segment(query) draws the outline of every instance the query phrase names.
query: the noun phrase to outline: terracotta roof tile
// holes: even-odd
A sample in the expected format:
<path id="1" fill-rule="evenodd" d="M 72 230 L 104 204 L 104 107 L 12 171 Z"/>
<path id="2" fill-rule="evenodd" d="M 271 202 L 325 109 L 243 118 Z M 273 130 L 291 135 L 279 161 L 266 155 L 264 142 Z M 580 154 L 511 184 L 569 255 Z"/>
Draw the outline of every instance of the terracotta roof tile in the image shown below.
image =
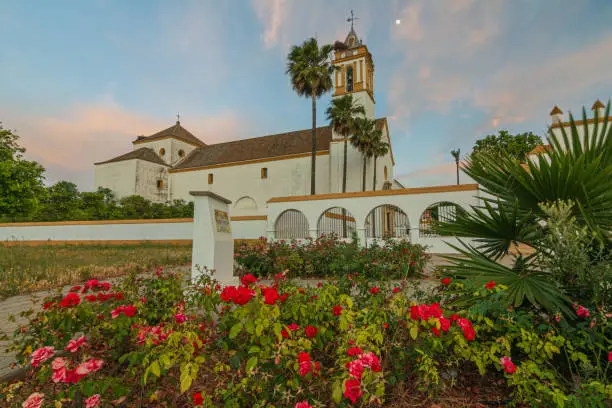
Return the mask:
<path id="1" fill-rule="evenodd" d="M 191 133 L 180 125 L 180 122 L 177 121 L 176 124 L 168 128 L 146 137 L 142 137 L 132 142 L 135 143 L 140 143 L 149 142 L 160 139 L 168 137 L 174 137 L 187 143 L 198 146 L 206 146 L 206 144 L 196 137 Z"/>
<path id="2" fill-rule="evenodd" d="M 132 151 L 128 153 L 121 155 L 106 161 L 95 163 L 95 165 L 105 164 L 110 163 L 119 162 L 129 160 L 138 159 L 151 162 L 158 164 L 163 165 L 170 167 L 162 158 L 158 156 L 153 149 L 144 147 Z"/>
<path id="3" fill-rule="evenodd" d="M 549 145 L 538 145 L 528 153 L 528 155 L 532 155 L 537 154 L 547 153 L 552 150 L 552 147 Z"/>
<path id="4" fill-rule="evenodd" d="M 593 105 L 591 109 L 594 110 L 598 108 L 605 108 L 605 106 L 598 98 Z"/>
<path id="5" fill-rule="evenodd" d="M 551 112 L 550 111 L 550 115 L 560 114 L 564 113 L 559 109 L 559 107 L 555 105 Z"/>
<path id="6" fill-rule="evenodd" d="M 311 153 L 311 128 L 302 130 L 234 141 L 203 146 L 192 151 L 187 157 L 175 166 L 174 170 L 184 169 L 230 163 L 298 154 Z M 328 126 L 316 128 L 317 146 L 317 151 L 328 151 L 332 137 L 332 129 Z M 376 119 L 376 128 L 381 130 L 384 126 L 385 118 Z"/>

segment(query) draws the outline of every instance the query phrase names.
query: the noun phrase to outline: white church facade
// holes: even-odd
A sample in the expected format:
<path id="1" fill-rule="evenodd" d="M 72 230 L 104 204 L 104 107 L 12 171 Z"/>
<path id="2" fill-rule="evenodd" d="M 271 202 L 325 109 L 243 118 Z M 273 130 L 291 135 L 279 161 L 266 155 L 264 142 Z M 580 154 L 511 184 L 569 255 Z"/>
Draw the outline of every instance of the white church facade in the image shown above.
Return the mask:
<path id="1" fill-rule="evenodd" d="M 311 139 L 311 128 L 217 144 L 208 144 L 191 133 L 178 120 L 175 125 L 149 136 L 140 136 L 133 142 L 133 150 L 111 159 L 95 163 L 95 188 L 102 187 L 110 188 L 118 198 L 130 195 L 139 195 L 156 202 L 163 202 L 178 199 L 191 201 L 190 190 L 211 191 L 232 201 L 232 216 L 265 217 L 267 201 L 273 197 L 302 196 L 310 193 Z M 333 76 L 333 99 L 352 93 L 355 102 L 364 106 L 367 118 L 376 120 L 376 128 L 382 131 L 383 138 L 390 146 L 387 155 L 376 158 L 377 185 L 373 186 L 374 159 L 368 159 L 366 167 L 366 191 L 403 188 L 394 178 L 394 161 L 387 118 L 375 118 L 374 81 L 374 66 L 370 53 L 352 28 L 345 41 L 334 51 L 333 64 L 339 68 Z M 344 139 L 328 126 L 316 128 L 317 149 L 316 154 L 316 194 L 342 193 Z M 347 163 L 347 192 L 362 191 L 362 176 L 363 158 L 360 152 L 349 143 Z"/>

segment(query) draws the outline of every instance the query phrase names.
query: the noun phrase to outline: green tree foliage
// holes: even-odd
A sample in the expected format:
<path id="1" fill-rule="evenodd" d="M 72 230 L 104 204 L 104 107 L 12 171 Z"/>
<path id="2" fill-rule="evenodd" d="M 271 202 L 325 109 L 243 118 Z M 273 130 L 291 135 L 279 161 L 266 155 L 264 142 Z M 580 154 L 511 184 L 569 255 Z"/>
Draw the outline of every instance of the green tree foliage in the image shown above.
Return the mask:
<path id="1" fill-rule="evenodd" d="M 536 135 L 531 132 L 527 132 L 514 135 L 510 134 L 507 130 L 500 130 L 497 135 L 489 135 L 479 140 L 477 140 L 473 148 L 473 156 L 485 152 L 492 154 L 500 154 L 507 155 L 521 162 L 524 162 L 528 153 L 537 146 L 542 144 L 542 140 L 540 136 Z"/>
<path id="2" fill-rule="evenodd" d="M 8 129 L 4 129 L 0 122 L 0 219 L 13 220 L 23 217 L 29 217 L 37 208 L 40 194 L 44 190 L 43 183 L 44 168 L 34 161 L 27 161 L 22 157 L 26 150 L 18 144 L 19 136 Z"/>
<path id="3" fill-rule="evenodd" d="M 311 38 L 304 42 L 302 46 L 293 46 L 288 56 L 288 60 L 286 73 L 289 74 L 292 87 L 297 94 L 304 97 L 311 98 L 312 108 L 312 132 L 311 136 L 312 142 L 311 171 L 311 194 L 315 195 L 316 163 L 316 100 L 324 94 L 332 89 L 333 85 L 331 75 L 335 68 L 332 64 L 330 57 L 333 49 L 331 45 L 323 45 L 320 49 L 316 38 Z"/>
<path id="4" fill-rule="evenodd" d="M 586 112 L 583 108 L 584 138 L 581 137 L 571 114 L 569 135 L 562 127 L 560 137 L 550 132 L 549 141 L 552 151 L 523 167 L 513 154 L 507 151 L 495 152 L 481 151 L 476 159 L 468 159 L 463 170 L 480 185 L 483 193 L 483 205 L 472 206 L 472 211 L 458 213 L 456 219 L 438 224 L 437 228 L 442 234 L 475 238 L 472 243 L 462 242 L 462 247 L 457 247 L 464 257 L 453 257 L 447 271 L 459 278 L 479 282 L 494 281 L 508 286 L 506 301 L 515 306 L 530 304 L 553 311 L 562 311 L 573 314 L 568 306 L 570 299 L 593 303 L 593 287 L 581 295 L 572 289 L 579 281 L 585 283 L 591 279 L 560 272 L 550 267 L 553 262 L 557 264 L 558 251 L 565 251 L 568 256 L 574 254 L 559 244 L 559 231 L 573 230 L 570 240 L 586 235 L 593 239 L 587 245 L 598 250 L 587 251 L 592 265 L 602 259 L 609 261 L 612 247 L 610 232 L 612 228 L 612 127 L 608 122 L 610 110 L 609 104 L 604 119 L 600 124 L 596 113 L 593 127 L 588 129 Z M 542 204 L 561 202 L 572 203 L 562 211 L 563 219 L 571 225 L 571 229 L 555 227 L 556 223 L 549 208 Z M 496 262 L 519 244 L 532 249 L 531 254 L 515 256 L 513 264 L 509 267 Z M 579 262 L 572 265 L 577 269 Z"/>
<path id="5" fill-rule="evenodd" d="M 376 129 L 376 121 L 365 118 L 357 118 L 355 132 L 350 139 L 351 144 L 361 153 L 363 158 L 362 181 L 362 191 L 366 191 L 366 169 L 367 159 L 374 156 L 374 147 L 377 140 L 381 140 L 382 136 L 382 131 Z"/>

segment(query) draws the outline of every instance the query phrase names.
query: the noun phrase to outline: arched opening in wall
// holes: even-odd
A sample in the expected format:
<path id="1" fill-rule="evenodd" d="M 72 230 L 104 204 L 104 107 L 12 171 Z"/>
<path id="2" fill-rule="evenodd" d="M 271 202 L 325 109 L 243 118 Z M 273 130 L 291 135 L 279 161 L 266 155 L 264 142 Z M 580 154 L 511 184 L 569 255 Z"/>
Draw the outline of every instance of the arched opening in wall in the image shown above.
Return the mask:
<path id="1" fill-rule="evenodd" d="M 233 214 L 240 215 L 251 215 L 256 214 L 258 208 L 256 202 L 251 196 L 245 196 L 238 199 L 234 205 Z"/>
<path id="2" fill-rule="evenodd" d="M 349 211 L 341 207 L 333 207 L 323 212 L 319 218 L 317 225 L 317 232 L 318 236 L 325 235 L 329 235 L 333 234 L 340 238 L 350 238 L 356 231 L 356 224 L 355 219 Z"/>
<path id="3" fill-rule="evenodd" d="M 440 202 L 430 205 L 422 214 L 419 221 L 419 235 L 422 237 L 437 237 L 442 236 L 435 230 L 435 222 L 444 222 L 455 221 L 458 213 L 466 211 L 462 207 L 454 203 L 445 201 L 446 202 Z"/>
<path id="4" fill-rule="evenodd" d="M 400 238 L 409 239 L 410 227 L 407 214 L 397 206 L 385 204 L 377 207 L 370 211 L 366 218 L 365 225 L 366 238 Z"/>
<path id="5" fill-rule="evenodd" d="M 346 72 L 346 92 L 352 92 L 353 90 L 354 75 L 353 68 L 352 66 L 348 66 Z"/>
<path id="6" fill-rule="evenodd" d="M 275 238 L 280 239 L 299 239 L 308 237 L 308 221 L 305 215 L 300 210 L 290 209 L 283 212 L 277 219 L 275 223 Z"/>
<path id="7" fill-rule="evenodd" d="M 388 169 L 386 165 L 384 168 L 384 180 L 387 181 L 388 179 Z"/>

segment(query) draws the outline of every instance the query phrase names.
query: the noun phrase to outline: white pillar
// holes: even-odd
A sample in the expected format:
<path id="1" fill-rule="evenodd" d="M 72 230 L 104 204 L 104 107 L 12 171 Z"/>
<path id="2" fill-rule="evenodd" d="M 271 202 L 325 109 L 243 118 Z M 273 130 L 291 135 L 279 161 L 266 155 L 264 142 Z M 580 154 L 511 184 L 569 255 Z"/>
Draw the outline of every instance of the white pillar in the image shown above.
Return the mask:
<path id="1" fill-rule="evenodd" d="M 357 226 L 356 231 L 357 229 L 357 234 L 359 241 L 360 246 L 365 247 L 367 246 L 366 235 L 366 230 L 365 226 Z"/>
<path id="2" fill-rule="evenodd" d="M 210 191 L 191 191 L 190 195 L 194 196 L 194 215 L 192 261 L 192 281 L 196 280 L 204 273 L 204 266 L 209 270 L 214 270 L 214 278 L 222 284 L 226 285 L 234 283 L 233 270 L 234 241 L 231 233 L 229 209 L 230 201 Z"/>

